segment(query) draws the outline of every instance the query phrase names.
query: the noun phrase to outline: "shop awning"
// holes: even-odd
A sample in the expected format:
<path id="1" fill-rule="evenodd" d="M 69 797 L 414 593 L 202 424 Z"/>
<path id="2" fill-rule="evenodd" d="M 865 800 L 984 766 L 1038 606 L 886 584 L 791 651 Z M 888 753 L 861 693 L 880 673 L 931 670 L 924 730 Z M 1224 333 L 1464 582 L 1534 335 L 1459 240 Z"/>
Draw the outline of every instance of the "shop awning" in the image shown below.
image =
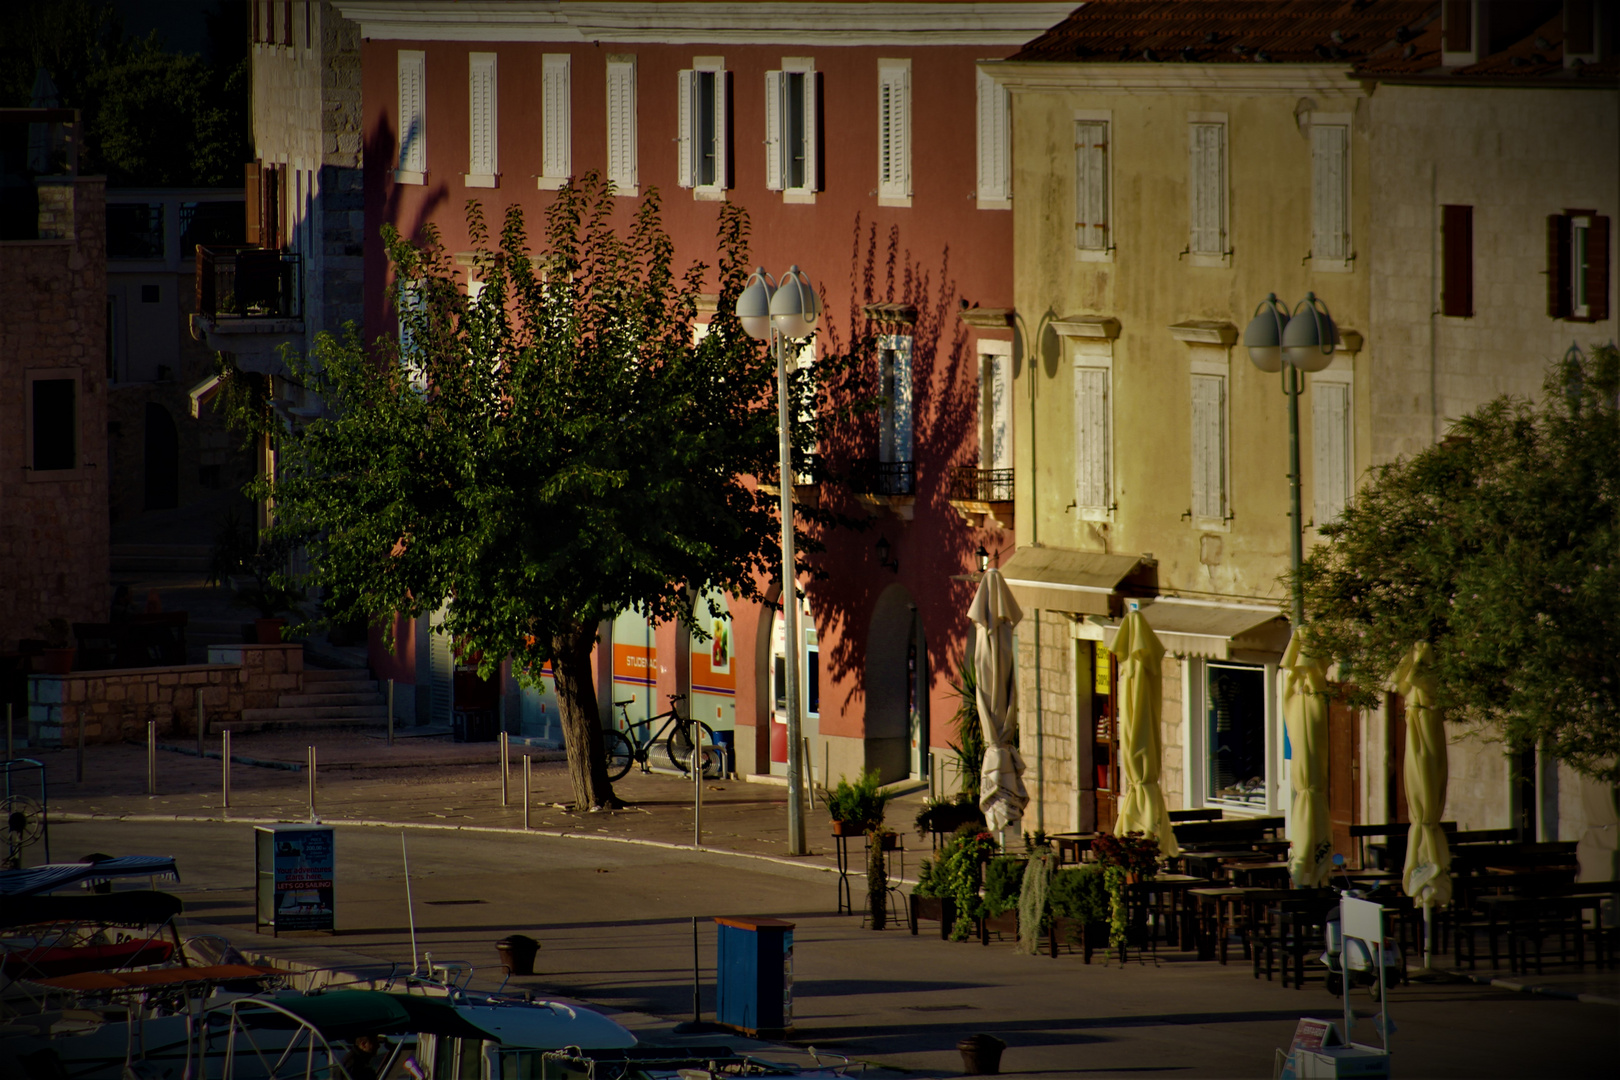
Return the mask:
<path id="1" fill-rule="evenodd" d="M 1167 651 L 1174 654 L 1226 660 L 1236 651 L 1281 652 L 1288 639 L 1288 623 L 1275 607 L 1247 605 L 1172 597 L 1163 597 L 1143 602 L 1142 611 Z M 1107 626 L 1104 640 L 1111 645 L 1118 626 Z"/>
<path id="2" fill-rule="evenodd" d="M 999 569 L 1023 610 L 1043 609 L 1085 614 L 1108 615 L 1117 610 L 1119 601 L 1110 602 L 1120 584 L 1143 564 L 1139 556 L 1085 552 L 1063 548 L 1030 546 L 1021 548 Z"/>

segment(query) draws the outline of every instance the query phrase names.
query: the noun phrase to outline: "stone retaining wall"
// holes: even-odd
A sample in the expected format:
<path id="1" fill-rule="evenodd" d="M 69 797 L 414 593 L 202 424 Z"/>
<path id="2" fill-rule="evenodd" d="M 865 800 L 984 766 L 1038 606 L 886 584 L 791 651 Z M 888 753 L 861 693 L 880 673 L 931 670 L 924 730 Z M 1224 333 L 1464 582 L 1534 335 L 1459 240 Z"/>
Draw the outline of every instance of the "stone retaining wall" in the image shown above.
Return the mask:
<path id="1" fill-rule="evenodd" d="M 31 746 L 55 747 L 77 745 L 81 723 L 85 743 L 109 743 L 144 738 L 147 722 L 158 722 L 160 736 L 195 735 L 199 689 L 208 724 L 240 720 L 243 709 L 275 707 L 282 694 L 300 692 L 303 682 L 303 652 L 300 644 L 211 646 L 208 664 L 77 672 L 66 675 L 30 675 L 28 740 Z"/>

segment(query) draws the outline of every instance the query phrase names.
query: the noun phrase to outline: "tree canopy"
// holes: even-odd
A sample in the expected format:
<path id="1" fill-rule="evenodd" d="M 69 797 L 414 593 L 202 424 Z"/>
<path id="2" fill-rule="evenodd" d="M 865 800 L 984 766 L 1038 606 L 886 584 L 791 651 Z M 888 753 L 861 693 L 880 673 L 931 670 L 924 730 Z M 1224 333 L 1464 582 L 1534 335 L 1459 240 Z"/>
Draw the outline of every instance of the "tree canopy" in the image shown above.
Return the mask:
<path id="1" fill-rule="evenodd" d="M 1430 641 L 1449 718 L 1479 725 L 1517 751 L 1538 745 L 1584 775 L 1620 783 L 1620 467 L 1620 353 L 1611 345 L 1594 347 L 1589 357 L 1574 349 L 1549 369 L 1538 401 L 1500 396 L 1456 422 L 1441 443 L 1378 469 L 1338 520 L 1320 528 L 1325 541 L 1309 554 L 1302 568 L 1309 636 L 1322 654 L 1335 657 L 1359 704 L 1370 704 L 1407 650 L 1417 641 Z"/>
<path id="2" fill-rule="evenodd" d="M 307 584 L 324 591 L 328 618 L 390 624 L 394 612 L 414 617 L 446 607 L 445 629 L 487 675 L 508 655 L 520 677 L 531 680 L 545 661 L 554 671 L 578 805 L 595 809 L 615 801 L 605 773 L 590 658 L 600 623 L 631 607 L 653 620 L 696 621 L 695 599 L 712 589 L 755 601 L 780 573 L 776 501 L 744 478 L 774 479 L 778 452 L 774 359 L 743 332 L 733 310 L 747 270 L 747 214 L 729 202 L 718 209 L 718 306 L 700 339 L 696 330 L 705 267 L 695 264 L 677 277 L 655 190 L 643 198 L 623 236 L 611 225 L 616 198 L 595 173 L 564 186 L 545 214 L 544 246 L 532 250 L 521 209 L 510 207 L 492 244 L 479 205 L 468 204 L 476 298 L 429 226 L 416 244 L 385 228 L 402 338 L 363 343 L 352 325 L 342 338 L 323 337 L 310 358 L 290 357 L 293 374 L 325 402 L 329 413 L 283 434 L 281 473 L 260 490 L 275 501 L 278 534 L 300 538 L 309 548 Z M 796 415 L 814 414 L 818 385 L 841 366 L 825 358 L 792 374 Z M 801 507 L 801 553 L 820 549 Z M 795 427 L 797 456 L 815 440 L 814 424 Z"/>

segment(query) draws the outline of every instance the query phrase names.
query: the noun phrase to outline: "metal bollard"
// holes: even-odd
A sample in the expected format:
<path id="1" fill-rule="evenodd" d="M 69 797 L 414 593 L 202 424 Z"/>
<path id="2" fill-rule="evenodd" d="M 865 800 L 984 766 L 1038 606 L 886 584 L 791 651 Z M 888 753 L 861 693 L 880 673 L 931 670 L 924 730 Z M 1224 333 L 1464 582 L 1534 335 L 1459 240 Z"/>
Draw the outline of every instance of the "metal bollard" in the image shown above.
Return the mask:
<path id="1" fill-rule="evenodd" d="M 689 761 L 694 779 L 694 847 L 702 848 L 701 812 L 703 763 L 701 753 L 701 749 L 694 741 L 693 752 Z"/>
<path id="2" fill-rule="evenodd" d="M 76 726 L 76 782 L 82 783 L 84 779 L 85 733 L 84 717 L 81 715 Z M 8 757 L 10 740 L 9 727 L 9 705 L 8 708 Z"/>
<path id="3" fill-rule="evenodd" d="M 312 745 L 307 748 L 308 798 L 311 823 L 318 823 L 317 810 L 317 790 L 316 773 L 317 759 L 316 748 Z"/>
<path id="4" fill-rule="evenodd" d="M 202 757 L 204 750 L 206 734 L 206 715 L 202 688 L 198 687 L 195 691 L 196 740 L 198 756 Z"/>
<path id="5" fill-rule="evenodd" d="M 8 762 L 14 759 L 14 727 L 13 706 L 9 701 L 6 705 L 6 758 Z M 82 781 L 82 767 L 79 777 Z M 82 733 L 82 723 L 80 729 Z"/>
<path id="6" fill-rule="evenodd" d="M 508 734 L 502 730 L 500 734 L 500 745 L 499 750 L 501 781 L 501 805 L 505 807 L 509 806 L 509 751 L 510 747 Z"/>
<path id="7" fill-rule="evenodd" d="M 228 809 L 230 805 L 231 787 L 231 773 L 230 769 L 232 756 L 231 745 L 231 731 L 227 730 L 222 733 L 222 806 Z"/>
<path id="8" fill-rule="evenodd" d="M 526 753 L 523 758 L 523 827 L 526 832 L 530 829 L 530 813 L 532 773 L 531 764 L 533 759 Z"/>
<path id="9" fill-rule="evenodd" d="M 395 680 L 391 677 L 388 681 L 387 708 L 388 717 L 387 726 L 387 745 L 392 748 L 394 741 L 394 727 L 395 721 L 394 702 Z"/>
<path id="10" fill-rule="evenodd" d="M 149 721 L 147 725 L 148 793 L 149 797 L 156 795 L 156 721 Z"/>

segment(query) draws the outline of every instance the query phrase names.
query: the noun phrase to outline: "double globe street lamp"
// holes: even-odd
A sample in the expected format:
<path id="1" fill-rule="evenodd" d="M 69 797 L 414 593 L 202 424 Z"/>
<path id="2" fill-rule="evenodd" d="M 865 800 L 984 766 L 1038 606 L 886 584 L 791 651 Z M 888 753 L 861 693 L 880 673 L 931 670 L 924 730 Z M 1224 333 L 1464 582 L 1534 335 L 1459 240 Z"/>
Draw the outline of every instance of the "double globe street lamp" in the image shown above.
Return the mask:
<path id="1" fill-rule="evenodd" d="M 784 619 L 785 687 L 787 715 L 789 811 L 789 853 L 794 856 L 807 854 L 802 785 L 801 712 L 799 681 L 800 642 L 792 500 L 794 494 L 788 385 L 785 355 L 786 341 L 811 336 L 820 317 L 820 302 L 806 275 L 795 264 L 777 281 L 759 267 L 750 277 L 735 307 L 744 331 L 755 340 L 772 342 L 777 370 L 779 425 L 779 485 L 782 562 L 781 599 Z"/>
<path id="2" fill-rule="evenodd" d="M 1339 335 L 1326 305 L 1310 291 L 1291 314 L 1273 292 L 1258 306 L 1242 337 L 1252 363 L 1264 373 L 1281 373 L 1285 392 L 1289 397 L 1292 597 L 1292 622 L 1296 631 L 1304 622 L 1303 588 L 1300 573 L 1302 561 L 1301 479 L 1298 400 L 1303 374 L 1319 372 L 1330 366 Z"/>

